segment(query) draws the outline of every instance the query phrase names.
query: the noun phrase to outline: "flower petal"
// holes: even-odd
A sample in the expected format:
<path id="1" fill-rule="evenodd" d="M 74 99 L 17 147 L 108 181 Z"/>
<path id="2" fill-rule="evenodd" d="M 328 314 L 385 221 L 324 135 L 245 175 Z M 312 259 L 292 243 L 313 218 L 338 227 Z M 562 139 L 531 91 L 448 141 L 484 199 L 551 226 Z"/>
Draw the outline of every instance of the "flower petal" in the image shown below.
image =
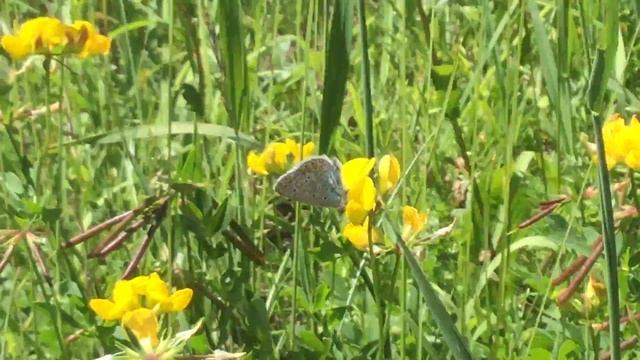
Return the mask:
<path id="1" fill-rule="evenodd" d="M 11 35 L 7 35 L 2 37 L 0 41 L 0 45 L 6 50 L 13 59 L 20 59 L 26 56 L 30 53 L 31 47 L 29 43 L 24 41 L 20 38 L 16 36 Z"/>
<path id="2" fill-rule="evenodd" d="M 375 209 L 376 201 L 376 190 L 373 181 L 370 177 L 366 176 L 360 179 L 360 181 L 353 185 L 347 195 L 348 201 L 353 201 L 359 203 L 364 210 L 369 211 Z"/>
<path id="3" fill-rule="evenodd" d="M 365 210 L 359 202 L 355 201 L 348 201 L 348 202 L 345 208 L 345 213 L 349 222 L 355 225 L 361 225 L 364 221 L 368 215 L 369 211 Z"/>
<path id="4" fill-rule="evenodd" d="M 157 346 L 159 342 L 157 335 L 158 331 L 158 323 L 155 314 L 151 309 L 141 308 L 125 313 L 122 319 L 122 325 L 130 329 L 141 344 L 150 343 L 152 348 L 153 347 Z"/>
<path id="5" fill-rule="evenodd" d="M 112 297 L 113 301 L 117 306 L 122 308 L 126 310 L 131 310 L 139 306 L 138 294 L 136 294 L 133 287 L 129 281 L 125 280 L 118 280 L 115 285 L 112 293 Z"/>
<path id="6" fill-rule="evenodd" d="M 344 187 L 347 191 L 351 189 L 354 185 L 358 184 L 363 178 L 368 176 L 375 164 L 375 158 L 367 159 L 369 158 L 356 158 L 346 162 L 341 168 L 341 172 L 342 182 Z"/>
<path id="7" fill-rule="evenodd" d="M 86 21 L 75 21 L 72 25 L 73 28 L 77 30 L 80 35 L 76 40 L 79 52 L 78 54 L 82 59 L 90 55 L 99 54 L 108 54 L 111 46 L 111 38 L 103 35 L 100 35 L 92 24 Z"/>
<path id="8" fill-rule="evenodd" d="M 124 310 L 121 308 L 117 308 L 115 303 L 106 299 L 91 299 L 89 303 L 89 307 L 102 319 L 106 321 L 114 320 L 118 320 L 123 314 Z"/>
<path id="9" fill-rule="evenodd" d="M 268 171 L 266 170 L 264 158 L 256 153 L 255 151 L 250 151 L 247 157 L 247 164 L 249 171 L 259 175 L 268 175 Z"/>
<path id="10" fill-rule="evenodd" d="M 379 179 L 378 189 L 381 195 L 382 195 L 395 186 L 398 182 L 400 178 L 400 167 L 398 159 L 393 155 L 388 154 L 382 157 L 379 163 L 378 170 Z"/>
<path id="11" fill-rule="evenodd" d="M 315 149 L 315 145 L 313 142 L 309 142 L 303 146 L 303 160 L 311 156 L 313 153 Z"/>
<path id="12" fill-rule="evenodd" d="M 145 296 L 151 307 L 155 306 L 156 304 L 166 302 L 169 298 L 169 289 L 167 284 L 160 278 L 158 274 L 154 272 L 149 276 L 149 280 L 146 289 Z"/>
<path id="13" fill-rule="evenodd" d="M 421 231 L 424 227 L 428 218 L 427 213 L 420 213 L 416 208 L 409 206 L 403 206 L 403 220 L 404 228 L 408 230 L 402 232 L 405 238 L 417 233 Z"/>
<path id="14" fill-rule="evenodd" d="M 181 311 L 185 309 L 189 304 L 192 298 L 193 294 L 193 290 L 189 288 L 185 288 L 180 290 L 179 290 L 174 293 L 170 296 L 171 307 L 171 311 Z"/>
<path id="15" fill-rule="evenodd" d="M 135 294 L 140 295 L 144 295 L 146 291 L 146 287 L 149 281 L 149 276 L 143 276 L 138 276 L 128 281 L 133 290 Z"/>
<path id="16" fill-rule="evenodd" d="M 625 158 L 625 164 L 629 167 L 635 170 L 640 170 L 640 145 L 639 148 L 633 150 L 629 152 Z"/>
<path id="17" fill-rule="evenodd" d="M 343 234 L 352 244 L 355 247 L 359 250 L 363 251 L 367 250 L 369 244 L 368 223 L 368 219 L 361 225 L 355 225 L 350 223 L 346 224 L 343 230 Z M 376 243 L 380 241 L 381 236 L 378 229 L 373 228 L 371 234 L 371 243 Z"/>

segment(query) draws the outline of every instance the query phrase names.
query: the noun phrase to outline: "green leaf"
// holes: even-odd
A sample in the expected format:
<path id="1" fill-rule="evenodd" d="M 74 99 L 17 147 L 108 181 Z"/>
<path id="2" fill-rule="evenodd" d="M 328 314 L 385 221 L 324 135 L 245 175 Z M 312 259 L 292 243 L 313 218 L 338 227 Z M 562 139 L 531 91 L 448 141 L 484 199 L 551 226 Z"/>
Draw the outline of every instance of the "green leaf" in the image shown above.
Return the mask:
<path id="1" fill-rule="evenodd" d="M 210 237 L 214 235 L 221 230 L 226 221 L 228 223 L 227 214 L 228 197 L 223 200 L 223 201 L 218 207 L 215 212 L 211 218 L 206 217 L 208 221 L 207 232 Z"/>
<path id="2" fill-rule="evenodd" d="M 344 251 L 344 249 L 338 246 L 334 242 L 328 241 L 324 241 L 319 245 L 321 246 L 308 249 L 308 252 L 316 257 L 317 260 L 321 262 L 326 262 L 333 261 L 341 256 Z"/>
<path id="3" fill-rule="evenodd" d="M 545 86 L 549 94 L 551 101 L 557 101 L 558 97 L 558 90 L 557 85 L 558 73 L 554 55 L 552 49 L 549 36 L 546 31 L 535 0 L 528 0 L 528 9 L 533 22 L 535 42 L 538 48 L 541 66 L 541 72 L 545 82 Z"/>
<path id="4" fill-rule="evenodd" d="M 178 172 L 178 179 L 187 182 L 195 182 L 202 181 L 204 177 L 203 172 L 200 166 L 202 159 L 200 148 L 197 144 L 193 144 L 196 145 L 192 147 L 183 163 Z"/>
<path id="5" fill-rule="evenodd" d="M 220 1 L 219 5 L 218 18 L 220 26 L 220 53 L 222 57 L 224 69 L 226 93 L 224 94 L 227 100 L 227 109 L 233 128 L 239 129 L 242 121 L 243 109 L 246 102 L 248 89 L 247 78 L 247 67 L 244 44 L 244 36 L 242 24 L 242 14 L 240 1 Z"/>
<path id="6" fill-rule="evenodd" d="M 321 109 L 320 137 L 319 142 L 319 153 L 324 154 L 328 153 L 331 139 L 339 123 L 346 88 L 346 84 L 349 70 L 349 56 L 351 36 L 352 14 L 352 2 L 348 0 L 334 0 L 334 11 L 331 23 L 329 39 L 326 49 L 326 64 L 324 73 L 323 90 Z"/>
<path id="7" fill-rule="evenodd" d="M 0 177 L 4 183 L 6 188 L 12 193 L 16 195 L 21 195 L 24 191 L 24 187 L 19 177 L 15 174 L 11 172 L 6 172 Z"/>
<path id="8" fill-rule="evenodd" d="M 157 22 L 153 20 L 145 19 L 146 20 L 133 21 L 125 24 L 108 33 L 108 37 L 115 38 L 122 34 L 141 28 L 146 27 L 155 27 Z"/>
<path id="9" fill-rule="evenodd" d="M 300 332 L 299 337 L 302 343 L 302 345 L 315 352 L 320 353 L 325 353 L 327 350 L 325 344 L 312 332 L 308 330 L 304 330 Z"/>
<path id="10" fill-rule="evenodd" d="M 67 146 L 79 144 L 109 144 L 127 140 L 146 139 L 157 137 L 166 137 L 168 134 L 168 127 L 164 124 L 156 124 L 152 125 L 142 125 L 108 133 L 101 134 L 90 136 L 85 138 L 64 143 L 63 146 Z M 198 134 L 203 136 L 224 138 L 230 140 L 235 140 L 240 144 L 251 147 L 256 147 L 259 145 L 253 137 L 240 133 L 236 136 L 235 130 L 226 126 L 204 123 L 182 122 L 172 122 L 171 131 L 172 135 L 194 134 L 194 126 L 197 126 Z"/>

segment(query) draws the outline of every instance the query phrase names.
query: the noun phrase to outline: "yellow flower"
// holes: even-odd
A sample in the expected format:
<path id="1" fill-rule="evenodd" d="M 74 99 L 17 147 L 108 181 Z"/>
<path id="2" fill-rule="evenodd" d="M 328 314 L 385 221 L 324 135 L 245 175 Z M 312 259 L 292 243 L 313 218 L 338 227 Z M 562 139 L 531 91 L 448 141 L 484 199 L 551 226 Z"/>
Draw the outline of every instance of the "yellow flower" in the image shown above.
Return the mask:
<path id="1" fill-rule="evenodd" d="M 605 284 L 599 281 L 594 275 L 590 275 L 583 297 L 585 310 L 588 312 L 599 307 L 606 298 L 606 289 Z"/>
<path id="2" fill-rule="evenodd" d="M 313 153 L 315 149 L 315 144 L 312 142 L 308 142 L 303 146 L 302 159 L 303 160 L 309 158 Z M 294 154 L 294 159 L 295 157 L 295 152 Z"/>
<path id="3" fill-rule="evenodd" d="M 80 20 L 81 21 L 76 21 L 72 24 L 72 28 L 76 29 L 78 33 L 77 39 L 82 46 L 80 47 L 78 55 L 82 58 L 86 58 L 87 56 L 97 54 L 104 55 L 109 53 L 112 39 L 98 33 L 93 25 L 89 22 Z"/>
<path id="4" fill-rule="evenodd" d="M 363 178 L 368 176 L 375 164 L 375 158 L 367 159 L 369 158 L 356 158 L 349 161 L 342 165 L 341 172 L 341 177 L 344 189 L 348 191 L 353 187 L 359 183 Z"/>
<path id="5" fill-rule="evenodd" d="M 302 154 L 300 153 L 301 147 L 299 143 L 292 139 L 286 139 L 285 142 L 273 142 L 267 145 L 263 152 L 259 154 L 254 151 L 250 152 L 247 157 L 247 165 L 250 172 L 260 175 L 276 174 L 280 174 L 286 171 L 292 165 L 311 156 L 315 148 L 314 142 L 309 142 L 302 147 Z"/>
<path id="6" fill-rule="evenodd" d="M 362 225 L 355 225 L 350 223 L 346 224 L 343 230 L 343 236 L 349 240 L 356 249 L 363 251 L 367 250 L 369 243 L 377 243 L 381 240 L 381 235 L 378 229 L 373 228 L 371 234 L 371 241 L 369 241 L 368 226 L 368 218 L 366 218 Z"/>
<path id="7" fill-rule="evenodd" d="M 130 282 L 126 280 L 118 280 L 115 285 L 112 294 L 112 300 L 104 299 L 91 299 L 89 303 L 90 308 L 101 318 L 106 321 L 111 320 L 119 320 L 126 312 L 140 307 L 138 295 Z"/>
<path id="8" fill-rule="evenodd" d="M 122 318 L 122 325 L 130 330 L 136 337 L 141 346 L 147 353 L 151 353 L 154 348 L 160 343 L 157 335 L 158 331 L 158 322 L 155 313 L 151 309 L 141 308 L 126 313 Z"/>
<path id="9" fill-rule="evenodd" d="M 188 288 L 182 289 L 170 294 L 168 284 L 161 279 L 157 273 L 152 273 L 148 278 L 144 291 L 145 297 L 149 307 L 154 308 L 157 306 L 159 311 L 164 312 L 175 312 L 184 310 L 191 300 L 193 293 L 192 289 Z"/>
<path id="10" fill-rule="evenodd" d="M 85 21 L 77 21 L 71 26 L 62 23 L 59 19 L 51 17 L 40 17 L 26 21 L 22 24 L 18 32 L 14 35 L 6 35 L 1 38 L 0 45 L 15 59 L 20 59 L 33 54 L 53 55 L 76 54 L 83 58 L 93 54 L 105 54 L 109 52 L 111 44 L 111 38 L 97 33 L 93 25 Z"/>
<path id="11" fill-rule="evenodd" d="M 609 170 L 619 163 L 624 163 L 629 167 L 636 170 L 640 169 L 640 141 L 637 140 L 640 138 L 640 120 L 634 115 L 627 126 L 624 120 L 619 114 L 613 114 L 605 123 L 602 130 L 606 159 Z"/>
<path id="12" fill-rule="evenodd" d="M 67 33 L 70 29 L 56 18 L 48 17 L 40 17 L 29 20 L 22 24 L 18 32 L 14 35 L 7 35 L 3 36 L 0 42 L 3 48 L 15 59 L 19 59 L 31 54 L 52 54 L 59 53 L 61 49 L 68 42 Z"/>
<path id="13" fill-rule="evenodd" d="M 640 170 L 640 120 L 634 115 L 631 120 L 629 124 L 626 128 L 626 132 L 623 145 L 625 153 L 624 161 L 627 166 L 635 170 Z"/>
<path id="14" fill-rule="evenodd" d="M 422 230 L 427 222 L 428 216 L 426 213 L 420 213 L 416 208 L 409 206 L 403 206 L 403 230 L 402 234 L 404 239 L 406 239 L 416 234 Z"/>
<path id="15" fill-rule="evenodd" d="M 300 144 L 295 141 L 291 139 L 287 139 L 285 142 L 289 148 L 290 153 L 293 155 L 293 162 L 296 163 L 309 157 L 313 152 L 315 148 L 315 144 L 313 142 L 309 142 L 302 146 L 302 155 L 300 152 Z"/>
<path id="16" fill-rule="evenodd" d="M 254 151 L 250 151 L 247 157 L 247 164 L 249 171 L 259 175 L 264 175 L 262 176 L 268 175 L 268 171 L 266 169 L 266 165 L 265 160 L 263 156 L 258 154 Z"/>
<path id="17" fill-rule="evenodd" d="M 348 192 L 347 197 L 348 202 L 356 202 L 361 205 L 364 210 L 369 211 L 375 209 L 376 201 L 376 190 L 373 181 L 370 177 L 367 176 L 360 178 L 360 180 L 352 186 Z"/>
<path id="18" fill-rule="evenodd" d="M 265 149 L 261 155 L 263 159 L 267 172 L 271 174 L 278 174 L 284 172 L 288 168 L 289 164 L 288 165 L 289 160 L 290 150 L 289 146 L 285 143 L 281 142 L 273 142 L 268 145 Z"/>
<path id="19" fill-rule="evenodd" d="M 116 320 L 122 318 L 123 314 L 141 307 L 139 296 L 144 296 L 145 301 L 144 305 L 149 308 L 159 312 L 174 312 L 184 310 L 191 300 L 193 293 L 192 289 L 187 288 L 179 290 L 170 295 L 169 286 L 161 279 L 157 273 L 153 273 L 148 276 L 139 276 L 131 280 L 121 280 L 117 281 L 113 289 L 112 300 L 104 299 L 92 299 L 89 304 L 90 308 L 100 317 L 105 320 Z"/>
<path id="20" fill-rule="evenodd" d="M 378 189 L 381 195 L 382 195 L 395 186 L 398 182 L 400 178 L 400 165 L 398 159 L 393 155 L 386 155 L 381 158 L 378 167 L 378 174 L 379 178 L 378 185 Z"/>
<path id="21" fill-rule="evenodd" d="M 358 202 L 354 201 L 348 201 L 345 210 L 345 214 L 350 224 L 359 225 L 363 224 L 369 213 L 369 210 L 364 209 L 362 205 Z"/>
<path id="22" fill-rule="evenodd" d="M 625 164 L 629 167 L 635 170 L 640 170 L 640 149 L 635 149 L 631 151 L 630 151 L 625 158 Z"/>

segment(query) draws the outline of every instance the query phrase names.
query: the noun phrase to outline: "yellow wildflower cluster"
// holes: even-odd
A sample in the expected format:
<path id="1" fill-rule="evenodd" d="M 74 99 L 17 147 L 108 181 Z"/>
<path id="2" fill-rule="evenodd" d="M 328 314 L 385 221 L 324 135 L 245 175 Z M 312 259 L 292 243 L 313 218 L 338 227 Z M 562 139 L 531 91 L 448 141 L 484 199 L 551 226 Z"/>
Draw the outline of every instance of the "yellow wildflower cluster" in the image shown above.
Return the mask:
<path id="1" fill-rule="evenodd" d="M 369 239 L 369 214 L 376 209 L 376 195 L 383 195 L 397 184 L 400 178 L 400 166 L 396 157 L 392 155 L 385 155 L 380 160 L 378 166 L 378 185 L 377 190 L 369 174 L 375 165 L 375 158 L 358 158 L 348 161 L 342 166 L 341 175 L 343 185 L 347 195 L 347 200 L 345 211 L 347 222 L 343 230 L 343 235 L 359 250 L 366 250 L 370 243 L 380 242 L 382 235 L 376 227 L 371 229 L 371 239 Z"/>
<path id="2" fill-rule="evenodd" d="M 302 146 L 293 139 L 287 139 L 283 142 L 271 142 L 260 154 L 254 151 L 250 151 L 247 157 L 247 164 L 250 172 L 265 176 L 269 174 L 280 174 L 284 172 L 294 164 L 309 157 L 313 153 L 315 146 L 313 142 L 309 142 Z"/>
<path id="3" fill-rule="evenodd" d="M 40 54 L 48 56 L 74 54 L 82 58 L 96 54 L 108 54 L 111 46 L 111 38 L 99 34 L 91 23 L 84 21 L 76 21 L 69 25 L 65 24 L 55 17 L 39 17 L 24 22 L 14 35 L 5 35 L 0 38 L 0 44 L 9 54 L 13 59 L 20 59 L 30 55 Z"/>
<path id="4" fill-rule="evenodd" d="M 616 113 L 611 116 L 605 123 L 602 130 L 607 164 L 608 168 L 611 169 L 621 162 L 627 166 L 635 170 L 640 170 L 640 120 L 634 115 L 628 124 L 625 124 L 624 118 Z"/>
<path id="5" fill-rule="evenodd" d="M 121 280 L 117 281 L 112 292 L 111 299 L 91 299 L 89 303 L 90 308 L 103 320 L 121 320 L 123 326 L 131 330 L 145 351 L 151 352 L 159 343 L 158 335 L 158 323 L 156 315 L 165 312 L 176 312 L 184 310 L 191 300 L 193 293 L 192 289 L 186 288 L 170 293 L 169 286 L 156 273 L 146 276 L 139 276 L 131 280 Z"/>

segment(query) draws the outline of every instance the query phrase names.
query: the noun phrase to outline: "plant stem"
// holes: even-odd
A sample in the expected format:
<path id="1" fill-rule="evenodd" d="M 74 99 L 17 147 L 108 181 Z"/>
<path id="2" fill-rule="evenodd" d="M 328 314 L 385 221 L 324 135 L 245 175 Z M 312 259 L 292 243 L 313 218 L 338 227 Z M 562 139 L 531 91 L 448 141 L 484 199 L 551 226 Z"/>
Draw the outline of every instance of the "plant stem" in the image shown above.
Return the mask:
<path id="1" fill-rule="evenodd" d="M 607 289 L 610 330 L 610 337 L 611 359 L 615 360 L 620 359 L 619 291 L 617 271 L 617 255 L 615 239 L 614 224 L 609 174 L 607 166 L 603 141 L 601 118 L 599 114 L 593 114 L 592 117 L 594 127 L 597 150 L 601 201 L 601 208 L 604 248 L 605 257 L 607 266 L 606 273 L 608 280 Z"/>
<path id="2" fill-rule="evenodd" d="M 368 157 L 374 157 L 374 147 L 373 124 L 372 116 L 373 110 L 372 106 L 371 93 L 370 67 L 368 53 L 368 48 L 367 31 L 365 11 L 365 4 L 364 0 L 359 0 L 359 7 L 358 5 L 359 14 L 361 42 L 362 48 L 362 70 L 364 94 L 364 103 L 366 138 L 366 152 Z"/>

